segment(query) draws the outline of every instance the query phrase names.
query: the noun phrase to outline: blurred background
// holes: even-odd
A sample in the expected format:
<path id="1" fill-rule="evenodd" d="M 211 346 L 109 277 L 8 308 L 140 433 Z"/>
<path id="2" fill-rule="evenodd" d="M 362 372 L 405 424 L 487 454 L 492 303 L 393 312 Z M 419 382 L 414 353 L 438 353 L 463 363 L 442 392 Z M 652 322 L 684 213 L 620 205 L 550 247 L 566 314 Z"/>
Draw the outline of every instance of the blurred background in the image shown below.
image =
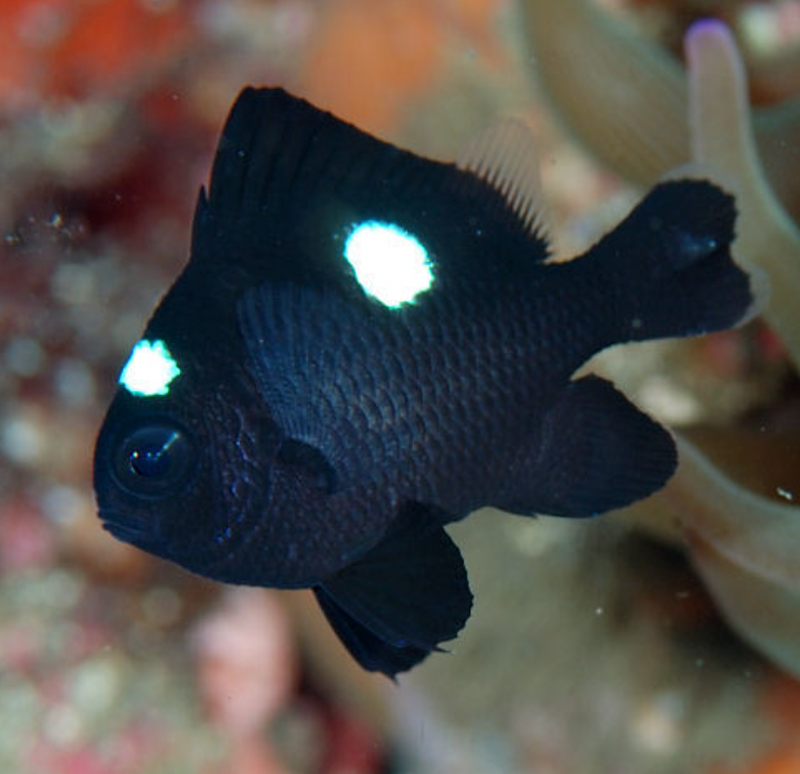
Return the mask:
<path id="1" fill-rule="evenodd" d="M 722 543 L 685 527 L 695 516 L 687 499 L 678 518 L 664 497 L 586 524 L 482 512 L 451 529 L 464 554 L 477 604 L 465 630 L 450 649 L 394 683 L 356 668 L 322 618 L 310 593 L 219 587 L 113 540 L 96 519 L 90 476 L 93 441 L 122 365 L 155 304 L 186 262 L 196 191 L 207 179 L 218 131 L 235 96 L 243 85 L 279 85 L 385 139 L 434 158 L 452 159 L 470 138 L 502 116 L 520 116 L 531 128 L 539 153 L 552 236 L 558 256 L 577 254 L 624 215 L 649 182 L 571 123 L 544 63 L 551 45 L 566 49 L 580 78 L 585 29 L 561 19 L 551 32 L 536 14 L 550 7 L 592 7 L 603 24 L 638 41 L 642 64 L 653 51 L 682 74 L 682 35 L 693 21 L 714 14 L 730 23 L 745 56 L 754 110 L 791 102 L 800 87 L 800 3 L 697 0 L 199 0 L 0 0 L 0 772 L 11 774 L 403 774 L 450 772 L 791 774 L 800 771 L 800 604 L 800 538 L 791 507 L 800 488 L 800 408 L 797 376 L 779 336 L 763 320 L 715 337 L 614 351 L 599 365 L 642 406 L 684 433 L 718 466 L 719 482 L 744 504 L 754 492 L 753 525 L 776 503 L 787 509 L 779 537 L 789 556 L 780 589 L 764 587 L 766 560 L 756 537 L 746 577 L 703 562 Z M 790 215 L 800 208 L 786 180 L 800 180 L 798 111 L 792 108 L 771 148 L 774 186 Z M 614 99 L 626 82 L 610 78 L 595 90 L 598 108 L 625 120 Z M 656 89 L 650 96 L 656 106 L 668 99 Z"/>

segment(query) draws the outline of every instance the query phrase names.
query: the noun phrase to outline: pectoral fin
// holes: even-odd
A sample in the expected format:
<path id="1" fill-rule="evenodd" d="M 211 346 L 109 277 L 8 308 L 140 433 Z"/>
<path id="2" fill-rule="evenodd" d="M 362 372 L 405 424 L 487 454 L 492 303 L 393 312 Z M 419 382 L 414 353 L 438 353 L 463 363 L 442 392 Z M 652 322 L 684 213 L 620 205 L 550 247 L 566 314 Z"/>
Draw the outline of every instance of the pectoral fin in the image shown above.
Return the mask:
<path id="1" fill-rule="evenodd" d="M 460 552 L 441 526 L 442 518 L 435 510 L 418 504 L 408 504 L 403 510 L 382 540 L 356 561 L 315 589 L 319 603 L 337 634 L 356 660 L 367 670 L 382 672 L 391 677 L 421 661 L 441 643 L 457 636 L 470 614 L 472 598 Z"/>
<path id="2" fill-rule="evenodd" d="M 323 587 L 316 587 L 314 591 L 320 606 L 334 631 L 350 653 L 363 668 L 369 671 L 379 671 L 394 679 L 396 673 L 408 670 L 428 656 L 430 650 L 413 646 L 397 647 L 382 640 L 346 612 Z"/>

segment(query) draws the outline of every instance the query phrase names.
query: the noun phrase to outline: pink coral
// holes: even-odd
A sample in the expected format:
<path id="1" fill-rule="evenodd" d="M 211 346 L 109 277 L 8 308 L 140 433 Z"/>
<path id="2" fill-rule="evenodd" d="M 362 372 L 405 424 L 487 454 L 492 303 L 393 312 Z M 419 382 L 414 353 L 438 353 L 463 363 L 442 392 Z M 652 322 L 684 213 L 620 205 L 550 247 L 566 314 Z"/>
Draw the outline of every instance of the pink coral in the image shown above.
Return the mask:
<path id="1" fill-rule="evenodd" d="M 198 661 L 199 681 L 208 712 L 216 723 L 234 736 L 245 737 L 258 734 L 264 726 L 287 702 L 293 691 L 297 676 L 297 666 L 288 619 L 275 594 L 259 589 L 237 588 L 226 591 L 221 607 L 199 623 L 191 636 Z"/>

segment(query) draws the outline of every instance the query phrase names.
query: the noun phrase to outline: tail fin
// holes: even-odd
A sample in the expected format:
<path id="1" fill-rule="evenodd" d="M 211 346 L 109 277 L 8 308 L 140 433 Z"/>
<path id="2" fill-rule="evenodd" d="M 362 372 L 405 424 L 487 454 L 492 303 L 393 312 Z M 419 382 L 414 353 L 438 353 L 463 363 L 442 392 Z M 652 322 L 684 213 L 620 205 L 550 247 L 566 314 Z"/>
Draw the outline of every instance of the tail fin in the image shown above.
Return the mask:
<path id="1" fill-rule="evenodd" d="M 712 183 L 704 180 L 681 179 L 663 182 L 656 186 L 619 226 L 589 251 L 600 271 L 613 273 L 615 283 L 623 295 L 619 300 L 620 318 L 615 321 L 615 341 L 624 341 L 697 335 L 730 328 L 750 318 L 756 310 L 756 297 L 749 275 L 733 262 L 730 252 L 735 233 L 736 208 L 734 198 Z"/>

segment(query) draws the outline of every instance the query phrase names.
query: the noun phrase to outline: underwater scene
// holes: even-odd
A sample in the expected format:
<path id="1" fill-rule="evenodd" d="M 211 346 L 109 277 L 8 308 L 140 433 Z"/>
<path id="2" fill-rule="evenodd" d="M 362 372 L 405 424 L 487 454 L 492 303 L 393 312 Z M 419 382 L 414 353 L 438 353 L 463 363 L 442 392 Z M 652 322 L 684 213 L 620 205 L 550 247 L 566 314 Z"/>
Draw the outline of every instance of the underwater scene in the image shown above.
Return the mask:
<path id="1" fill-rule="evenodd" d="M 800 774 L 800 1 L 788 0 L 0 0 L 0 774 Z"/>

